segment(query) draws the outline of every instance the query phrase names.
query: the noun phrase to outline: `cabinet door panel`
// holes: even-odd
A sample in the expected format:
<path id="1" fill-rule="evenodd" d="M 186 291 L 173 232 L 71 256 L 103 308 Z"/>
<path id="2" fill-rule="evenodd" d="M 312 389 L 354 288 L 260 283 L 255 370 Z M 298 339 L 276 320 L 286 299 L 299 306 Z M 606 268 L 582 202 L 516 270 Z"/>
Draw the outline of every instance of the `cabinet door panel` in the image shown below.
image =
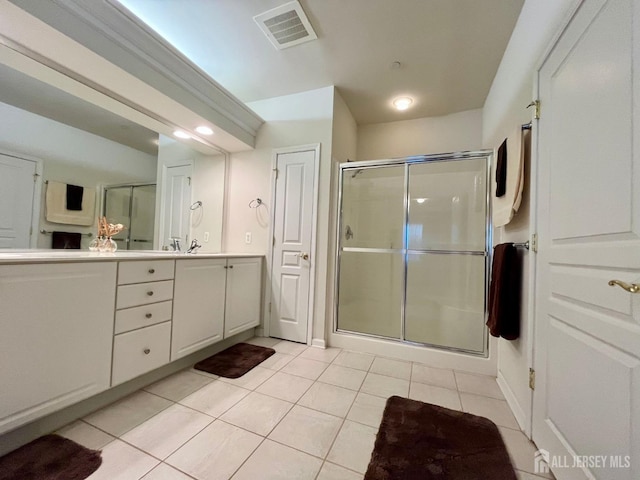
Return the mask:
<path id="1" fill-rule="evenodd" d="M 225 322 L 225 338 L 259 325 L 260 321 L 261 286 L 261 258 L 248 258 L 244 259 L 228 259 Z"/>
<path id="2" fill-rule="evenodd" d="M 116 277 L 116 262 L 88 262 L 83 263 L 0 266 L 0 392 L 0 433 L 91 396 L 109 387 Z"/>
<path id="3" fill-rule="evenodd" d="M 223 331 L 225 308 L 225 293 L 226 259 L 205 259 L 199 260 L 189 259 L 176 262 L 171 360 L 175 360 L 216 342 L 223 338 Z"/>

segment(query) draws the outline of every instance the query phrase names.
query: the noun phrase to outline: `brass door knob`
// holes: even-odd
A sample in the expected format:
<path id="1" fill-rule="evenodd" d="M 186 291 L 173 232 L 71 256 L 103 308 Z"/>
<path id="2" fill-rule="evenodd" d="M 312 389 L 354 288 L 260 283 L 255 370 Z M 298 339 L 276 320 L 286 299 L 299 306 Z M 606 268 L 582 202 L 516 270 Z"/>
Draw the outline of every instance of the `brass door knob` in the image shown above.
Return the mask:
<path id="1" fill-rule="evenodd" d="M 309 254 L 307 253 L 302 252 L 298 255 L 304 260 L 309 260 Z"/>
<path id="2" fill-rule="evenodd" d="M 626 291 L 630 293 L 640 293 L 640 285 L 634 283 L 630 284 L 627 283 L 619 280 L 610 280 L 608 283 L 609 286 L 616 286 L 616 285 L 622 288 Z"/>

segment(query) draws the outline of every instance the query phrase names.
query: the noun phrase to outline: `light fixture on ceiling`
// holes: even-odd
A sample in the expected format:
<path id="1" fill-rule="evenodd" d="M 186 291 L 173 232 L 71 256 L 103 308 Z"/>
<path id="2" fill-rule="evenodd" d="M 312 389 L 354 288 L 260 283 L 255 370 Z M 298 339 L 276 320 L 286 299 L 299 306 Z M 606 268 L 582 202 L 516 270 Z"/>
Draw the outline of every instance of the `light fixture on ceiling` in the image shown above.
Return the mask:
<path id="1" fill-rule="evenodd" d="M 411 105 L 413 103 L 413 99 L 409 97 L 399 97 L 395 99 L 394 98 L 393 103 L 394 106 L 397 110 L 402 111 L 407 110 Z"/>
<path id="2" fill-rule="evenodd" d="M 174 136 L 178 138 L 184 139 L 188 139 L 192 137 L 191 136 L 185 132 L 180 130 L 175 130 L 173 133 Z"/>
<path id="3" fill-rule="evenodd" d="M 425 203 L 428 199 L 426 198 L 416 198 L 416 202 L 419 204 L 421 204 Z"/>
<path id="4" fill-rule="evenodd" d="M 212 129 L 206 126 L 199 126 L 194 130 L 199 133 L 203 135 L 211 135 L 214 133 Z"/>

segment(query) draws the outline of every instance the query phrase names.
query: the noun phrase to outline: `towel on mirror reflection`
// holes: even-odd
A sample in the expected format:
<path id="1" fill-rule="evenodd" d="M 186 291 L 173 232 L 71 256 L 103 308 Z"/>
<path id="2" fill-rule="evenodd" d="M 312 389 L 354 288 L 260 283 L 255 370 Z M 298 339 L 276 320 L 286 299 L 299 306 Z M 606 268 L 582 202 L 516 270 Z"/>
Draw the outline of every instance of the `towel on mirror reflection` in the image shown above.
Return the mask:
<path id="1" fill-rule="evenodd" d="M 49 180 L 46 186 L 45 203 L 45 218 L 47 222 L 60 224 L 90 226 L 94 224 L 95 218 L 96 188 L 83 187 L 82 209 L 78 211 L 69 210 L 66 208 L 67 184 Z"/>
<path id="2" fill-rule="evenodd" d="M 521 274 L 521 263 L 516 246 L 512 243 L 503 243 L 494 248 L 492 272 L 489 295 L 489 312 L 487 325 L 492 336 L 497 337 L 502 337 L 509 340 L 514 340 L 518 338 L 520 333 Z"/>
<path id="3" fill-rule="evenodd" d="M 82 186 L 67 184 L 66 187 L 66 209 L 74 211 L 82 211 L 82 204 L 84 189 Z"/>
<path id="4" fill-rule="evenodd" d="M 64 232 L 54 231 L 52 234 L 52 249 L 81 249 L 81 233 Z"/>
<path id="5" fill-rule="evenodd" d="M 500 197 L 504 196 L 506 192 L 507 178 L 507 139 L 505 139 L 498 149 L 498 154 L 497 159 L 495 176 L 496 184 L 495 196 Z"/>

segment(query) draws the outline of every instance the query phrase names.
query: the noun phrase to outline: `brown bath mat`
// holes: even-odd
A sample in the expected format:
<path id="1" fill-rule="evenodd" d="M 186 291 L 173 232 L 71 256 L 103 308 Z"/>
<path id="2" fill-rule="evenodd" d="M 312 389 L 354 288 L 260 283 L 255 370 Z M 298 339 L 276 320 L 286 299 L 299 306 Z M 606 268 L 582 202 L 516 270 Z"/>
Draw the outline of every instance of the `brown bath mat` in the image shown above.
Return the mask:
<path id="1" fill-rule="evenodd" d="M 374 449 L 364 480 L 485 480 L 489 479 L 516 480 L 516 476 L 500 433 L 494 423 L 485 418 L 405 398 L 394 396 L 388 399 L 375 443 Z"/>
<path id="2" fill-rule="evenodd" d="M 274 349 L 243 343 L 239 343 L 197 363 L 193 368 L 227 378 L 236 378 L 240 377 L 271 356 L 276 353 Z"/>
<path id="3" fill-rule="evenodd" d="M 0 458 L 0 480 L 81 480 L 85 479 L 98 469 L 102 462 L 101 452 L 88 449 L 68 439 L 53 434 L 41 437 L 22 447 Z"/>

